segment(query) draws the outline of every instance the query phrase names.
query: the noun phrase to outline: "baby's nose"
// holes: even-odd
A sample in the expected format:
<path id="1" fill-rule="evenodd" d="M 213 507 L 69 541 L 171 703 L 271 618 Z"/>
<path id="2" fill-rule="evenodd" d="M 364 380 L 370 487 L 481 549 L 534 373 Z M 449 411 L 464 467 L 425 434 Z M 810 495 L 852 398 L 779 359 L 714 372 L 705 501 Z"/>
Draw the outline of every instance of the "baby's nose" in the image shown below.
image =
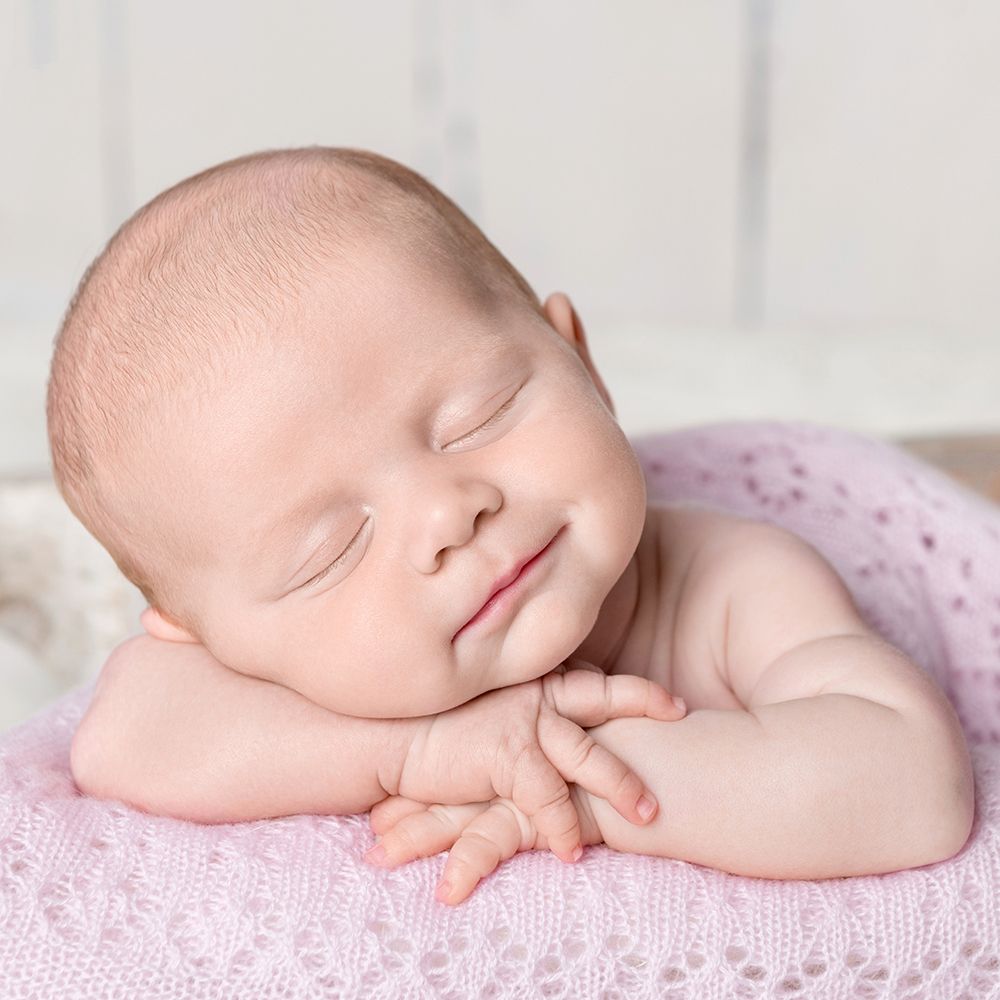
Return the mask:
<path id="1" fill-rule="evenodd" d="M 462 547 L 472 540 L 490 517 L 501 509 L 504 501 L 500 492 L 495 486 L 481 482 L 467 482 L 460 484 L 452 483 L 427 492 L 421 497 L 414 498 L 411 506 L 409 520 L 412 529 L 411 540 L 413 564 L 423 573 L 432 573 L 439 569 L 448 550 Z"/>

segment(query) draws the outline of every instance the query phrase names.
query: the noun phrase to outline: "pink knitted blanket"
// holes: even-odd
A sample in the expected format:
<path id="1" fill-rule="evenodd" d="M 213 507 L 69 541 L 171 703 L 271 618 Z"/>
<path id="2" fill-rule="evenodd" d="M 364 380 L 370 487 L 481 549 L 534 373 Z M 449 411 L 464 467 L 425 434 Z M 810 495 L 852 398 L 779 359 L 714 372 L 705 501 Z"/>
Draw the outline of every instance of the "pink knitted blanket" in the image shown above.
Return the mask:
<path id="1" fill-rule="evenodd" d="M 206 826 L 142 814 L 123 805 L 80 797 L 68 773 L 68 746 L 91 689 L 78 689 L 4 737 L 0 745 L 0 997 L 41 999 L 193 998 L 444 997 L 896 998 L 1000 997 L 1000 509 L 890 445 L 850 433 L 805 423 L 754 423 L 688 429 L 634 441 L 647 472 L 651 498 L 694 502 L 780 524 L 816 545 L 842 574 L 869 622 L 934 676 L 955 704 L 969 738 L 977 780 L 977 824 L 963 852 L 945 863 L 886 875 L 819 881 L 773 881 L 734 876 L 685 862 L 623 854 L 596 845 L 573 867 L 542 851 L 518 855 L 483 882 L 467 903 L 451 910 L 433 899 L 444 855 L 383 872 L 361 860 L 373 840 L 366 817 L 299 816 L 234 825 Z"/>

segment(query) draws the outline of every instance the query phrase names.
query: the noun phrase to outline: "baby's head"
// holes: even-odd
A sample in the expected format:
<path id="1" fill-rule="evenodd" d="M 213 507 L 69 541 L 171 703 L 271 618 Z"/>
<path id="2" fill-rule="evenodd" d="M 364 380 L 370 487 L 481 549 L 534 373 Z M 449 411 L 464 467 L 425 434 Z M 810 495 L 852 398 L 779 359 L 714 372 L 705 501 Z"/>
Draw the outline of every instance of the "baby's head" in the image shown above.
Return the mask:
<path id="1" fill-rule="evenodd" d="M 124 224 L 83 277 L 56 341 L 46 402 L 55 480 L 68 505 L 150 603 L 143 624 L 159 638 L 202 643 L 222 662 L 243 673 L 279 681 L 332 710 L 368 717 L 407 717 L 443 711 L 486 691 L 538 677 L 572 654 L 594 630 L 602 604 L 635 553 L 645 518 L 645 487 L 639 462 L 613 415 L 610 399 L 591 361 L 579 320 L 564 294 L 540 303 L 526 282 L 454 204 L 414 172 L 371 153 L 314 147 L 245 156 L 194 176 L 158 196 Z M 466 624 L 506 573 L 546 546 L 501 610 Z"/>

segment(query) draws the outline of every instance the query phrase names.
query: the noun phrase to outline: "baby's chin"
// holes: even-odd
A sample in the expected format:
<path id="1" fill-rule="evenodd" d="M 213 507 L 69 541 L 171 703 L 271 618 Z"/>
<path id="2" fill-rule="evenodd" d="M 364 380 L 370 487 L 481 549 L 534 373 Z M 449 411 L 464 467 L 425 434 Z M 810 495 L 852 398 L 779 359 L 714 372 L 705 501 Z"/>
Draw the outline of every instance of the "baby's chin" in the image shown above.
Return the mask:
<path id="1" fill-rule="evenodd" d="M 550 673 L 575 655 L 594 627 L 600 606 L 588 613 L 579 600 L 560 601 L 553 595 L 552 601 L 538 601 L 539 606 L 524 609 L 515 624 L 519 627 L 508 635 L 499 659 L 503 683 L 494 686 L 505 686 L 532 681 Z"/>

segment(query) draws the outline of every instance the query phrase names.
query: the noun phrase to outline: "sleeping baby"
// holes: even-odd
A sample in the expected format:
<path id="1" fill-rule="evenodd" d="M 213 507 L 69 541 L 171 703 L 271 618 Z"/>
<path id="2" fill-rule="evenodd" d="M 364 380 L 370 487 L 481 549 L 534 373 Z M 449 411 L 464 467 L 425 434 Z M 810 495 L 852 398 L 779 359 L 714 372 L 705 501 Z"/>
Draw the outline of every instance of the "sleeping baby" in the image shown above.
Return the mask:
<path id="1" fill-rule="evenodd" d="M 945 860 L 961 850 L 973 826 L 974 794 L 971 762 L 954 708 L 929 677 L 864 622 L 837 572 L 809 545 L 784 529 L 693 505 L 649 506 L 640 462 L 620 427 L 570 298 L 556 292 L 543 301 L 471 221 L 438 190 L 402 165 L 363 151 L 315 147 L 260 153 L 218 165 L 165 191 L 124 223 L 86 273 L 62 323 L 52 361 L 47 410 L 55 479 L 70 508 L 145 596 L 144 631 L 112 651 L 71 747 L 72 774 L 84 792 L 198 822 L 232 822 L 298 813 L 367 812 L 380 839 L 368 859 L 385 867 L 448 850 L 439 899 L 456 904 L 517 851 L 549 849 L 568 862 L 593 843 L 758 877 L 811 879 L 887 872 Z"/>

